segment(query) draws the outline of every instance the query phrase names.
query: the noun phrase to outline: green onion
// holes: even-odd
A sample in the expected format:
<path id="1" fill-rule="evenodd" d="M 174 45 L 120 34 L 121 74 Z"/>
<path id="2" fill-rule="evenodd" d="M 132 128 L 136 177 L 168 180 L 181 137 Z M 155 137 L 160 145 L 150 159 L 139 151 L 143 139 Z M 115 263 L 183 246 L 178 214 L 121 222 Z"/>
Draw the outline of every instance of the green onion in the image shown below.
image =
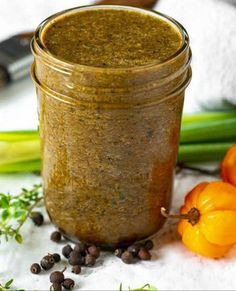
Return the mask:
<path id="1" fill-rule="evenodd" d="M 218 161 L 222 160 L 224 156 L 227 151 L 233 144 L 234 143 L 211 143 L 207 144 L 196 144 L 180 145 L 179 149 L 178 158 L 178 162 L 189 163 L 203 162 Z"/>
<path id="2" fill-rule="evenodd" d="M 27 160 L 19 162 L 4 164 L 0 165 L 0 173 L 15 173 L 34 172 L 40 172 L 41 170 L 41 160 L 39 159 L 37 160 Z"/>
<path id="3" fill-rule="evenodd" d="M 210 112 L 183 116 L 182 122 L 178 162 L 188 163 L 218 161 L 222 160 L 226 152 L 232 144 L 236 143 L 236 111 L 231 111 L 227 112 Z M 40 171 L 41 165 L 40 144 L 37 130 L 27 130 L 25 131 L 0 132 L 0 173 L 7 172 L 25 172 Z"/>
<path id="4" fill-rule="evenodd" d="M 32 140 L 37 140 L 39 137 L 38 132 L 35 130 L 27 130 L 23 131 L 14 131 L 4 132 L 0 132 L 0 141 L 13 142 L 17 141 Z"/>
<path id="5" fill-rule="evenodd" d="M 12 142 L 0 142 L 0 166 L 5 164 L 14 163 L 22 161 L 33 160 L 40 159 L 41 155 L 40 154 L 40 144 L 39 139 L 35 140 L 22 141 Z"/>
<path id="6" fill-rule="evenodd" d="M 195 114 L 184 114 L 182 118 L 182 126 L 188 124 L 196 122 L 199 123 L 211 121 L 218 121 L 222 120 L 223 121 L 227 119 L 236 118 L 236 111 L 224 111 L 220 112 L 207 112 Z"/>
<path id="7" fill-rule="evenodd" d="M 236 118 L 230 118 L 223 120 L 213 120 L 201 122 L 192 122 L 188 124 L 183 124 L 181 128 L 180 143 L 197 143 L 219 141 L 236 141 Z"/>

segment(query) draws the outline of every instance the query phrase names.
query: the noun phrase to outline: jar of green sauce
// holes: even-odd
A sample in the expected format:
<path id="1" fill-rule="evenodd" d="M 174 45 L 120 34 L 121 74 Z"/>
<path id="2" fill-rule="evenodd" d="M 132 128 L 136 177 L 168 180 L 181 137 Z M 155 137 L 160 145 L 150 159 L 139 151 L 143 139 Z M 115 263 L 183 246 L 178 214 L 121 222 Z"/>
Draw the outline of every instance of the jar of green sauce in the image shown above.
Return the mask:
<path id="1" fill-rule="evenodd" d="M 64 11 L 48 18 L 37 28 L 32 44 L 32 49 L 35 59 L 32 68 L 32 75 L 38 95 L 38 106 L 43 162 L 42 174 L 46 207 L 51 220 L 69 239 L 84 241 L 106 247 L 117 247 L 152 236 L 162 227 L 164 220 L 160 212 L 161 207 L 170 208 L 174 169 L 177 155 L 181 118 L 185 89 L 191 79 L 189 38 L 183 27 L 170 17 L 154 12 L 131 7 L 117 6 L 86 6 Z"/>

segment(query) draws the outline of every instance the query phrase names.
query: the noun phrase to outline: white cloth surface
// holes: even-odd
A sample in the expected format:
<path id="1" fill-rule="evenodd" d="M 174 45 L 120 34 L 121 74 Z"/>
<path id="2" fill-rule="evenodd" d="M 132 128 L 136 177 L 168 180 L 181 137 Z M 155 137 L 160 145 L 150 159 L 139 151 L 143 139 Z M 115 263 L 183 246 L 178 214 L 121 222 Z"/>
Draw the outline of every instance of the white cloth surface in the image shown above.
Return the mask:
<path id="1" fill-rule="evenodd" d="M 193 72 L 193 77 L 190 85 L 187 91 L 185 105 L 185 109 L 188 111 L 205 109 L 209 110 L 229 108 L 236 104 L 236 12 L 236 0 L 183 0 L 179 1 L 173 0 L 161 0 L 157 6 L 158 10 L 171 16 L 177 20 L 185 27 L 189 34 L 193 56 L 192 64 Z"/>
<path id="2" fill-rule="evenodd" d="M 186 93 L 185 108 L 185 112 L 192 112 L 204 109 L 212 110 L 226 108 L 236 103 L 236 37 L 236 0 L 159 0 L 156 10 L 157 9 L 175 18 L 185 26 L 190 36 L 193 55 L 193 77 L 189 87 Z M 58 0 L 54 1 L 40 0 L 33 1 L 31 0 L 1 0 L 0 17 L 0 40 L 15 33 L 27 30 L 33 30 L 44 19 L 53 13 L 68 8 L 80 5 L 87 5 L 94 2 L 91 0 L 78 1 L 74 0 Z M 36 100 L 34 87 L 29 77 L 23 81 L 12 85 L 8 88 L 0 91 L 0 130 L 8 130 L 18 128 L 37 128 Z M 28 118 L 23 118 L 26 113 Z M 18 108 L 17 112 L 14 108 Z"/>
<path id="3" fill-rule="evenodd" d="M 122 281 L 124 290 L 127 290 L 129 286 L 133 288 L 141 287 L 147 283 L 154 285 L 160 290 L 236 290 L 236 284 L 235 278 L 236 268 L 236 247 L 229 252 L 226 257 L 220 260 L 212 260 L 200 257 L 187 250 L 181 242 L 176 232 L 176 221 L 168 221 L 168 222 L 154 241 L 155 247 L 152 253 L 152 260 L 148 262 L 139 262 L 133 265 L 126 265 L 113 255 L 104 252 L 94 268 L 84 268 L 81 275 L 77 275 L 71 274 L 71 267 L 66 270 L 65 275 L 74 279 L 76 283 L 76 290 L 119 290 L 119 286 Z M 57 244 L 50 241 L 49 237 L 54 228 L 47 218 L 45 225 L 39 228 L 33 226 L 32 222 L 28 221 L 22 231 L 25 240 L 23 244 L 19 245 L 13 241 L 6 243 L 3 242 L 0 246 L 0 281 L 15 277 L 14 287 L 29 290 L 49 290 L 49 272 L 44 272 L 39 275 L 32 275 L 29 270 L 31 264 L 35 262 L 39 262 L 42 257 L 48 253 L 59 252 L 61 251 L 63 244 Z M 178 175 L 175 184 L 175 188 L 173 200 L 173 212 L 177 212 L 179 207 L 182 203 L 185 195 L 196 183 L 206 180 L 211 180 L 207 177 L 186 173 Z M 13 176 L 9 175 L 7 176 L 0 176 L 0 191 L 18 191 L 22 186 L 27 187 L 39 181 L 39 178 L 32 175 L 19 175 Z M 66 260 L 64 260 L 52 270 L 62 270 Z"/>
<path id="4" fill-rule="evenodd" d="M 152 252 L 153 260 L 149 262 L 140 262 L 135 265 L 126 265 L 113 256 L 104 253 L 95 268 L 89 269 L 84 269 L 81 275 L 77 276 L 70 273 L 70 267 L 66 272 L 66 276 L 74 278 L 77 283 L 76 289 L 87 290 L 118 290 L 121 281 L 125 291 L 130 285 L 132 288 L 139 287 L 147 283 L 154 285 L 160 290 L 236 290 L 235 278 L 236 266 L 236 248 L 233 248 L 226 258 L 215 261 L 199 257 L 190 252 L 184 247 L 176 233 L 176 226 L 174 221 L 169 221 L 155 240 L 155 248 Z M 45 225 L 40 228 L 33 226 L 29 220 L 22 230 L 25 241 L 21 246 L 12 241 L 7 243 L 3 241 L 0 245 L 0 283 L 14 277 L 14 287 L 29 290 L 49 290 L 49 282 L 48 275 L 32 275 L 29 271 L 30 263 L 39 262 L 40 258 L 50 252 L 59 252 L 62 247 L 50 241 L 49 236 L 54 228 L 47 219 Z M 33 29 L 46 17 L 53 13 L 65 8 L 91 3 L 93 1 L 57 0 L 52 1 L 42 0 L 1 0 L 0 17 L 0 39 L 21 31 Z M 209 78 L 208 84 L 208 74 L 204 71 L 208 66 L 198 67 L 198 57 L 204 66 L 208 56 L 197 56 L 198 48 L 202 48 L 205 40 L 201 39 L 201 44 L 197 44 L 197 27 L 200 23 L 194 13 L 186 13 L 186 17 L 181 16 L 181 2 L 187 5 L 185 11 L 191 10 L 187 6 L 191 3 L 196 14 L 201 18 L 201 13 L 196 12 L 197 7 L 204 6 L 207 1 L 213 5 L 213 1 L 189 0 L 174 1 L 168 0 L 161 0 L 159 9 L 175 17 L 186 26 L 190 33 L 194 52 L 196 56 L 194 60 L 194 74 L 198 80 L 193 81 L 193 88 L 187 92 L 186 110 L 190 111 L 199 110 L 199 105 L 194 96 L 207 98 L 212 89 L 219 85 L 218 90 L 231 90 L 218 84 L 222 80 L 217 78 L 216 84 Z M 32 83 L 29 78 L 22 82 L 19 82 L 5 89 L 0 91 L 0 130 L 31 128 L 36 128 L 37 122 L 36 98 Z M 187 174 L 176 177 L 173 204 L 173 211 L 177 211 L 186 193 L 199 182 L 210 178 L 208 177 Z M 29 187 L 41 179 L 35 175 L 0 175 L 0 192 L 8 192 L 17 193 L 21 187 Z M 209 24 L 209 29 L 204 26 L 200 26 L 203 35 L 208 30 L 206 36 L 211 39 L 215 37 L 210 34 L 210 30 L 215 28 Z M 214 46 L 217 51 L 213 51 L 214 55 L 218 55 L 218 43 L 214 42 Z M 53 269 L 61 270 L 63 262 Z M 227 17 L 233 21 L 230 9 Z M 217 66 L 217 71 L 221 72 L 221 65 Z M 227 91 L 225 95 L 221 92 L 218 96 L 227 96 Z M 205 19 L 208 12 L 204 11 Z M 213 32 L 223 31 L 219 29 Z M 197 87 L 200 81 L 200 89 Z M 227 43 L 226 38 L 222 41 Z M 214 66 L 208 68 L 213 70 Z M 209 14 L 213 14 L 212 9 Z M 213 75 L 217 77 L 217 73 Z"/>
<path id="5" fill-rule="evenodd" d="M 47 17 L 61 10 L 82 5 L 88 5 L 94 2 L 91 0 L 82 0 L 78 1 L 74 0 L 55 0 L 51 1 L 45 0 L 34 0 L 36 1 L 28 0 L 0 0 L 1 4 L 0 9 L 0 40 L 1 40 L 17 33 L 24 31 L 32 31 Z M 38 124 L 37 115 L 37 101 L 34 87 L 30 77 L 29 77 L 21 81 L 17 82 L 4 89 L 0 90 L 0 130 L 29 129 L 33 128 L 36 129 Z"/>

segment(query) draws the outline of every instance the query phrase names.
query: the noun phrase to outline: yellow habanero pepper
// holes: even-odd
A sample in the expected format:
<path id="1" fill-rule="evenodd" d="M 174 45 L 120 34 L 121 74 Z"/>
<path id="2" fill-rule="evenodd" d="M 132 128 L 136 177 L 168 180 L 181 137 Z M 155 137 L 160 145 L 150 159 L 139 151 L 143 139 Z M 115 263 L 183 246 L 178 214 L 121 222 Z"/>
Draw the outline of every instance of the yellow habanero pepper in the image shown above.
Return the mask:
<path id="1" fill-rule="evenodd" d="M 219 258 L 225 255 L 228 250 L 236 243 L 236 188 L 228 183 L 218 181 L 216 182 L 205 182 L 198 185 L 186 196 L 184 204 L 180 210 L 180 215 L 170 215 L 166 214 L 165 209 L 162 208 L 162 214 L 167 217 L 180 218 L 178 226 L 178 231 L 182 238 L 183 242 L 187 248 L 196 253 L 211 258 Z"/>
<path id="2" fill-rule="evenodd" d="M 221 164 L 221 176 L 223 180 L 224 181 L 236 186 L 236 145 L 233 145 L 227 152 Z"/>

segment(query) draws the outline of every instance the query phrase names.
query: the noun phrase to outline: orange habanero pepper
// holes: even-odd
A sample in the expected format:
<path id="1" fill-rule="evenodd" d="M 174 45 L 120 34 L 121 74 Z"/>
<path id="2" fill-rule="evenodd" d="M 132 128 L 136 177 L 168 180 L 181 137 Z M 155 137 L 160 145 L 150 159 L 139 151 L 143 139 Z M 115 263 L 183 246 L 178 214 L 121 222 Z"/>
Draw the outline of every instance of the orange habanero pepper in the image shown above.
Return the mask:
<path id="1" fill-rule="evenodd" d="M 182 238 L 183 243 L 192 251 L 203 256 L 211 258 L 219 258 L 225 255 L 228 250 L 236 243 L 236 188 L 228 183 L 218 181 L 216 182 L 206 182 L 198 184 L 185 198 L 185 202 L 180 211 L 180 215 L 169 215 L 166 213 L 164 208 L 162 208 L 162 214 L 167 217 L 180 218 L 178 226 L 178 231 Z"/>
<path id="2" fill-rule="evenodd" d="M 236 186 L 236 145 L 233 145 L 227 152 L 221 164 L 221 176 L 223 180 L 224 181 Z"/>

